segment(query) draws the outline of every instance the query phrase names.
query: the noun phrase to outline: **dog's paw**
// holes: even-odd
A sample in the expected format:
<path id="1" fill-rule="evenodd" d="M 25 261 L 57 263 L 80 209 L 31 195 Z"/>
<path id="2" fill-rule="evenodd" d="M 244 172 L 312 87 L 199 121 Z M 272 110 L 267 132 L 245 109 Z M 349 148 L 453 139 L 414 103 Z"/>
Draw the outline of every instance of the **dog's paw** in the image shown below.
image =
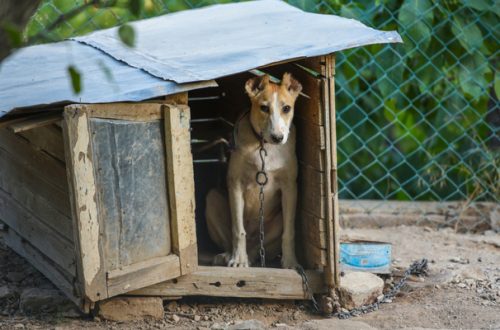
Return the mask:
<path id="1" fill-rule="evenodd" d="M 284 254 L 281 261 L 282 267 L 282 268 L 289 269 L 296 269 L 299 265 L 299 264 L 294 255 L 290 256 L 286 256 Z"/>
<path id="2" fill-rule="evenodd" d="M 228 267 L 249 267 L 249 265 L 248 256 L 246 252 L 238 251 L 234 251 L 228 263 Z"/>

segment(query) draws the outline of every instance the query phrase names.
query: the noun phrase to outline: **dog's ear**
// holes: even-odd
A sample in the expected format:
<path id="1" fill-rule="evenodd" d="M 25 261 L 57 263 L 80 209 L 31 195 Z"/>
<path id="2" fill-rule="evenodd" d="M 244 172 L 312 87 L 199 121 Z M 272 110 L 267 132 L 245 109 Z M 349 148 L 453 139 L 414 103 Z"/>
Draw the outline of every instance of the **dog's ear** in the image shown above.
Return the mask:
<path id="1" fill-rule="evenodd" d="M 245 85 L 245 89 L 247 93 L 250 97 L 256 97 L 269 83 L 270 79 L 269 75 L 262 75 L 264 76 L 255 77 L 248 80 Z"/>
<path id="2" fill-rule="evenodd" d="M 302 86 L 297 80 L 293 78 L 291 74 L 287 72 L 288 73 L 284 73 L 281 83 L 282 88 L 285 88 L 289 93 L 295 97 L 297 97 L 302 90 Z"/>

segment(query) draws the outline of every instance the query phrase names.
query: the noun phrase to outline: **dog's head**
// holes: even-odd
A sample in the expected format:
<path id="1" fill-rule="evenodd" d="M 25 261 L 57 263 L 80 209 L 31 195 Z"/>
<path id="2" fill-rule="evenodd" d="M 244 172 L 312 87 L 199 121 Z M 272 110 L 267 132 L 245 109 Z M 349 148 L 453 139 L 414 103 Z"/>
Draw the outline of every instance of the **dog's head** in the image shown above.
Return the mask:
<path id="1" fill-rule="evenodd" d="M 276 144 L 285 144 L 287 141 L 294 113 L 294 106 L 296 99 L 303 88 L 300 83 L 292 77 L 290 73 L 285 73 L 280 84 L 276 84 L 270 81 L 270 77 L 266 75 L 249 79 L 246 83 L 245 88 L 251 100 L 252 105 L 250 115 L 250 121 L 255 131 L 263 137 L 265 141 Z"/>

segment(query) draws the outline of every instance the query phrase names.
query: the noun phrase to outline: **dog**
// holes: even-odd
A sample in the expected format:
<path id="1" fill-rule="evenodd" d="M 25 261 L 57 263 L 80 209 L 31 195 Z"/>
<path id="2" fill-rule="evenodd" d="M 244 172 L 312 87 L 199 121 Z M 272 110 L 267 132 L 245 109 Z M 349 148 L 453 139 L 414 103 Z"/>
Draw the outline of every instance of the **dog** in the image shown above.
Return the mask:
<path id="1" fill-rule="evenodd" d="M 213 189 L 207 195 L 206 219 L 210 238 L 225 252 L 216 256 L 213 261 L 213 265 L 226 265 L 230 267 L 248 267 L 258 259 L 260 246 L 259 213 L 260 206 L 259 195 L 260 187 L 256 181 L 256 174 L 261 168 L 261 159 L 259 153 L 261 140 L 267 153 L 265 160 L 265 170 L 269 179 L 264 188 L 264 228 L 265 236 L 264 245 L 267 258 L 274 259 L 282 252 L 281 267 L 293 269 L 298 266 L 295 251 L 295 218 L 297 198 L 297 177 L 298 167 L 295 149 L 296 135 L 293 119 L 295 102 L 302 89 L 301 84 L 288 73 L 284 73 L 280 84 L 272 83 L 268 75 L 252 78 L 246 82 L 245 89 L 251 101 L 251 110 L 239 119 L 235 126 L 234 140 L 235 148 L 231 154 L 229 161 L 227 177 L 228 199 L 219 190 Z"/>

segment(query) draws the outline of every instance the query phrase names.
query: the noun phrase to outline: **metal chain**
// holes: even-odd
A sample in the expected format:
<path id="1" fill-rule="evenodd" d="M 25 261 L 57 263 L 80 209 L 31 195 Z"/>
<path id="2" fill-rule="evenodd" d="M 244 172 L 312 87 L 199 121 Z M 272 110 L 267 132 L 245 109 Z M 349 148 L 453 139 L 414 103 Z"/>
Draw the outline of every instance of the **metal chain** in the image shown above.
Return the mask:
<path id="1" fill-rule="evenodd" d="M 296 271 L 298 272 L 302 279 L 303 288 L 306 294 L 306 295 L 311 301 L 315 312 L 319 312 L 319 306 L 317 302 L 311 289 L 310 288 L 308 279 L 304 269 L 301 265 L 297 265 L 299 266 L 296 266 Z"/>
<path id="2" fill-rule="evenodd" d="M 374 303 L 358 307 L 351 310 L 347 312 L 337 312 L 326 315 L 328 317 L 337 317 L 340 319 L 345 319 L 375 311 L 379 309 L 380 303 L 390 299 L 394 298 L 401 289 L 406 283 L 409 276 L 412 275 L 418 275 L 427 273 L 428 262 L 426 258 L 413 262 L 410 266 L 405 272 L 403 276 L 397 284 L 393 288 Z"/>
<path id="3" fill-rule="evenodd" d="M 256 174 L 256 181 L 260 188 L 259 197 L 260 206 L 259 209 L 259 222 L 260 232 L 259 236 L 260 240 L 260 248 L 259 253 L 260 255 L 261 267 L 265 267 L 266 261 L 265 263 L 264 232 L 264 186 L 268 183 L 268 178 L 267 174 L 265 170 L 265 157 L 267 156 L 267 152 L 264 146 L 264 142 L 261 137 L 260 142 L 259 154 L 261 161 L 261 169 Z"/>

